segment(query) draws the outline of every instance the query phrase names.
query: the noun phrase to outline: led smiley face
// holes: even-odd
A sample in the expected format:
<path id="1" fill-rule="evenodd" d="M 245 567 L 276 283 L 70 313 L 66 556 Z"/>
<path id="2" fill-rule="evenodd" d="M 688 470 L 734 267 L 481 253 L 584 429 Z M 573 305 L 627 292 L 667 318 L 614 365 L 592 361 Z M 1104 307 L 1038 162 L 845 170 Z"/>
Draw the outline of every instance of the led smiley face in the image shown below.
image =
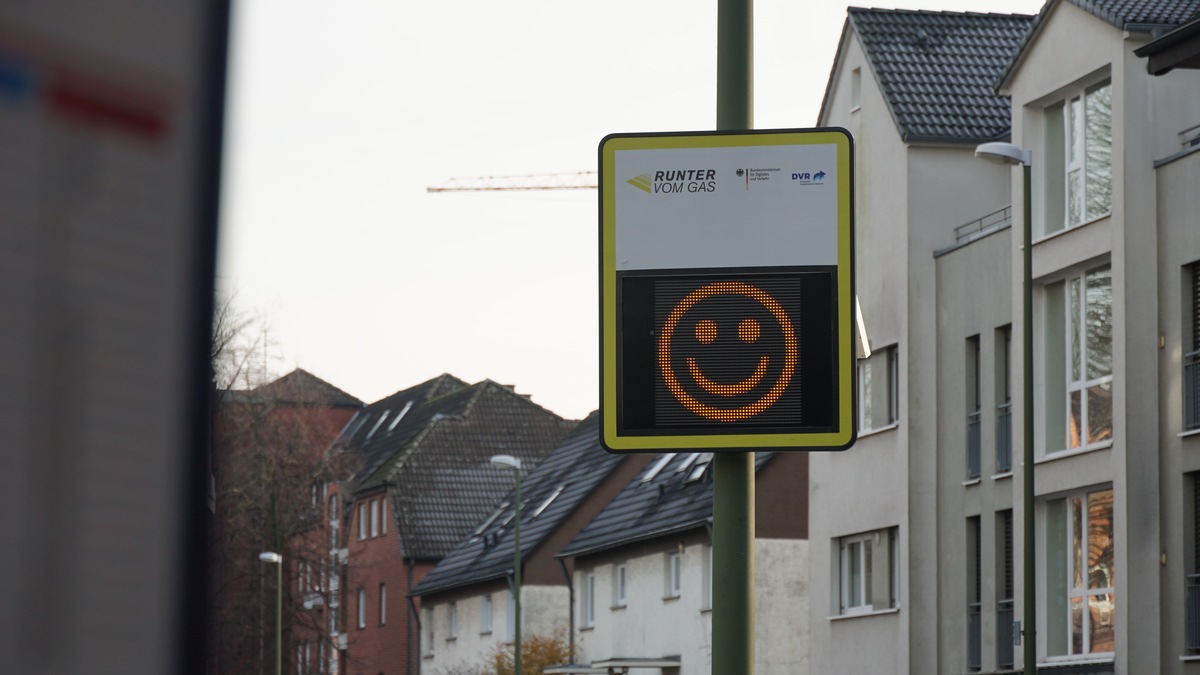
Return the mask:
<path id="1" fill-rule="evenodd" d="M 749 419 L 770 408 L 786 391 L 796 372 L 799 348 L 792 320 L 776 298 L 757 287 L 740 281 L 719 281 L 707 284 L 688 293 L 668 314 L 659 333 L 658 360 L 662 376 L 672 396 L 691 413 L 719 422 L 735 422 Z"/>

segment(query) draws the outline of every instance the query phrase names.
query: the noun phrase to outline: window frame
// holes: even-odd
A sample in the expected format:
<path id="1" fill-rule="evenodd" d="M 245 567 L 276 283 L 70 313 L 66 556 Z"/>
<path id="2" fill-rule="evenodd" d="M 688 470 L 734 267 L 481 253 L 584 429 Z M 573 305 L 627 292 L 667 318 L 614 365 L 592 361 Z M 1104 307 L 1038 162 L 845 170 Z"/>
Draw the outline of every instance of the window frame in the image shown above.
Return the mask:
<path id="1" fill-rule="evenodd" d="M 379 536 L 379 500 L 374 498 L 370 500 L 370 537 L 375 538 Z"/>
<path id="2" fill-rule="evenodd" d="M 379 626 L 385 626 L 387 622 L 387 602 L 386 583 L 379 583 Z"/>
<path id="3" fill-rule="evenodd" d="M 896 525 L 835 538 L 832 549 L 835 587 L 832 592 L 835 616 L 845 617 L 898 610 L 900 606 L 898 594 L 900 588 L 899 529 Z M 850 552 L 856 544 L 859 548 L 857 560 L 852 559 Z M 849 583 L 851 579 L 857 582 L 857 599 L 854 594 L 855 588 Z M 887 564 L 886 570 L 877 567 L 881 564 Z M 886 550 L 879 549 L 886 545 Z M 854 573 L 857 566 L 857 577 Z M 850 604 L 856 600 L 858 604 Z"/>
<path id="4" fill-rule="evenodd" d="M 857 416 L 859 435 L 892 428 L 899 424 L 900 411 L 899 380 L 899 359 L 898 344 L 894 343 L 885 347 L 874 349 L 870 357 L 858 360 L 856 364 Z M 878 403 L 880 410 L 875 410 Z"/>
<path id="5" fill-rule="evenodd" d="M 628 568 L 627 563 L 623 562 L 613 564 L 613 608 L 623 608 L 627 606 L 627 596 Z"/>
<path id="6" fill-rule="evenodd" d="M 480 603 L 481 607 L 480 630 L 480 635 L 490 635 L 493 630 L 493 606 L 492 595 L 489 593 L 481 595 Z"/>
<path id="7" fill-rule="evenodd" d="M 1112 269 L 1109 264 L 1073 273 L 1066 278 L 1064 287 L 1066 319 L 1064 325 L 1066 367 L 1065 378 L 1065 408 L 1064 451 L 1081 451 L 1104 447 L 1112 443 L 1113 425 L 1112 401 L 1113 385 L 1112 350 L 1112 335 L 1108 336 L 1109 363 L 1107 373 L 1098 377 L 1090 377 L 1089 370 L 1093 364 L 1088 357 L 1089 350 L 1087 324 L 1088 306 L 1088 284 L 1093 275 L 1107 270 L 1109 306 L 1107 326 L 1112 326 Z M 1090 393 L 1095 388 L 1103 389 L 1106 385 L 1109 396 L 1109 407 L 1107 435 L 1091 441 L 1092 405 Z M 1079 397 L 1079 442 L 1073 444 L 1071 425 L 1073 418 L 1072 398 L 1077 393 Z M 1078 311 L 1074 311 L 1077 301 Z"/>
<path id="8" fill-rule="evenodd" d="M 360 630 L 365 629 L 366 625 L 366 599 L 365 588 L 359 587 L 357 590 L 357 598 L 358 602 L 357 609 L 357 628 Z"/>
<path id="9" fill-rule="evenodd" d="M 676 550 L 667 552 L 665 559 L 664 592 L 664 600 L 674 599 L 681 597 L 682 583 L 682 557 L 680 552 Z"/>
<path id="10" fill-rule="evenodd" d="M 595 624 L 595 575 L 594 570 L 587 570 L 583 575 L 581 611 L 580 621 L 583 628 L 592 628 Z"/>
<path id="11" fill-rule="evenodd" d="M 453 641 L 457 639 L 458 633 L 458 607 L 456 601 L 452 601 L 448 603 L 447 614 L 447 634 L 446 641 Z"/>
<path id="12" fill-rule="evenodd" d="M 358 511 L 358 541 L 365 541 L 367 537 L 367 507 L 366 502 L 361 502 L 360 500 Z"/>
<path id="13" fill-rule="evenodd" d="M 1043 117 L 1046 121 L 1045 155 L 1050 160 L 1047 164 L 1046 207 L 1042 231 L 1045 236 L 1081 226 L 1111 216 L 1113 175 L 1112 79 L 1107 76 L 1092 77 L 1082 84 L 1067 89 L 1062 96 L 1043 109 Z M 1105 115 L 1104 110 L 1093 105 L 1107 96 L 1107 125 L 1092 127 L 1101 132 L 1101 137 L 1089 141 L 1089 122 L 1095 115 Z M 1088 192 L 1107 192 L 1103 210 L 1089 211 Z M 1102 156 L 1107 156 L 1107 177 L 1097 174 L 1105 169 Z M 1078 176 L 1077 188 L 1072 186 L 1072 175 Z"/>

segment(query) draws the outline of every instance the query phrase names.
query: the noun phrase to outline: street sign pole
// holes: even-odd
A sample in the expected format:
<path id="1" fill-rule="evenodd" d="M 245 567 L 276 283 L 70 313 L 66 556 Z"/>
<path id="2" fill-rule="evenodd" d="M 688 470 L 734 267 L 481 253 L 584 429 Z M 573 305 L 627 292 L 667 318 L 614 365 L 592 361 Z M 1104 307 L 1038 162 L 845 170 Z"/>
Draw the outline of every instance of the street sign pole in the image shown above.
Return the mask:
<path id="1" fill-rule="evenodd" d="M 713 556 L 714 567 L 712 632 L 713 642 L 712 675 L 751 675 L 754 671 L 754 541 L 755 515 L 754 452 L 716 453 L 714 457 Z M 753 0 L 718 0 L 717 102 L 717 130 L 750 130 L 753 114 Z"/>

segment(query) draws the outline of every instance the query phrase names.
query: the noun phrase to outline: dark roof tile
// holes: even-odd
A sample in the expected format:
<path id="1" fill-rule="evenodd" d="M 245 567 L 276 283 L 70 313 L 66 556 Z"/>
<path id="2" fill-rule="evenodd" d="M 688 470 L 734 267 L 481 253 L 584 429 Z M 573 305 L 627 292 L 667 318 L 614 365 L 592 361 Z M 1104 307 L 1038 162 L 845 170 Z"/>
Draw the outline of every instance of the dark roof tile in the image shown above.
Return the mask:
<path id="1" fill-rule="evenodd" d="M 902 138 L 907 141 L 973 142 L 1004 137 L 1010 132 L 1009 98 L 996 95 L 992 86 L 1011 58 L 1034 17 L 1026 15 L 990 14 L 851 8 L 848 23 L 858 35 Z"/>

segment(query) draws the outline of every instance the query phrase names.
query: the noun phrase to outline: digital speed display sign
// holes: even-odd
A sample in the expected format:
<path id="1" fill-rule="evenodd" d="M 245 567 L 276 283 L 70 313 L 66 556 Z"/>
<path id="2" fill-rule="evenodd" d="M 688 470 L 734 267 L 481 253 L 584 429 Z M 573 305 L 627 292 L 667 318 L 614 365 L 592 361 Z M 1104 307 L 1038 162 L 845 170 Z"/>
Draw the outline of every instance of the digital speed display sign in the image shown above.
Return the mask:
<path id="1" fill-rule="evenodd" d="M 844 449 L 854 443 L 852 140 L 841 128 L 770 131 L 610 135 L 600 145 L 601 428 L 603 445 L 611 451 L 802 449 Z"/>

